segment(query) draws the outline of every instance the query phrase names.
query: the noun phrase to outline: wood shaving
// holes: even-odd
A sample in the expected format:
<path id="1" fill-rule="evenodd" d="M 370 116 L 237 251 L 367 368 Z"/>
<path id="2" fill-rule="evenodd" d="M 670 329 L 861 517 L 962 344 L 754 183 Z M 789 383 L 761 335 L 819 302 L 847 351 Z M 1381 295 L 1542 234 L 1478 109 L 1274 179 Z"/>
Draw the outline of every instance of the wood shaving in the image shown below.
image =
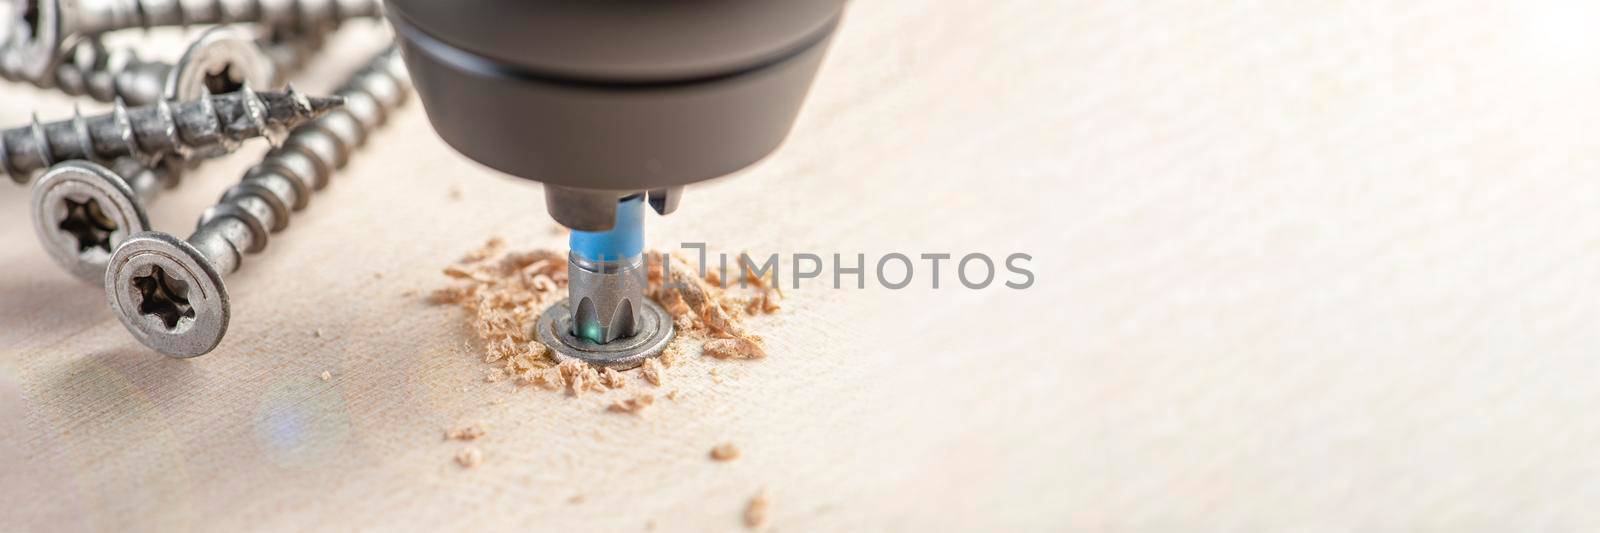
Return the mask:
<path id="1" fill-rule="evenodd" d="M 425 294 L 427 303 L 459 306 L 469 314 L 468 325 L 478 340 L 464 342 L 469 353 L 476 351 L 491 368 L 485 372 L 486 383 L 514 379 L 519 383 L 578 396 L 585 391 L 603 392 L 625 386 L 624 372 L 595 369 L 581 362 L 557 364 L 550 349 L 534 339 L 533 328 L 543 310 L 566 296 L 566 252 L 549 250 L 506 251 L 507 240 L 494 236 L 441 270 L 452 284 Z M 749 270 L 750 262 L 741 257 L 741 288 L 752 283 L 756 293 L 752 299 L 733 295 L 734 289 L 719 286 L 733 280 L 733 276 L 712 272 L 702 279 L 682 257 L 655 251 L 647 252 L 648 294 L 672 314 L 680 338 L 702 343 L 702 354 L 723 359 L 758 359 L 766 356 L 761 337 L 753 334 L 741 321 L 741 316 L 775 311 L 782 292 Z M 685 349 L 676 343 L 640 368 L 641 377 L 658 387 L 664 385 L 664 371 L 682 364 Z"/>
<path id="2" fill-rule="evenodd" d="M 466 447 L 459 451 L 455 457 L 456 462 L 463 468 L 473 468 L 481 464 L 483 459 L 481 451 L 474 447 Z"/>
<path id="3" fill-rule="evenodd" d="M 730 442 L 720 444 L 713 447 L 710 451 L 710 457 L 714 460 L 722 462 L 727 462 L 737 459 L 741 454 L 740 450 Z"/>
<path id="4" fill-rule="evenodd" d="M 476 440 L 487 434 L 486 430 L 481 423 L 473 423 L 467 425 L 445 430 L 445 439 L 450 440 L 471 441 Z"/>
<path id="5" fill-rule="evenodd" d="M 490 238 L 479 248 L 470 252 L 461 258 L 458 262 L 464 264 L 476 263 L 500 254 L 503 250 L 506 244 L 505 240 L 499 236 L 495 236 Z"/>
<path id="6" fill-rule="evenodd" d="M 751 283 L 758 290 L 758 295 L 747 302 L 744 309 L 747 314 L 755 314 L 759 312 L 769 314 L 776 312 L 782 308 L 778 302 L 783 296 L 782 289 L 774 285 L 768 285 L 766 278 L 757 275 L 754 261 L 746 254 L 740 254 L 739 259 L 742 281 Z"/>
<path id="7" fill-rule="evenodd" d="M 582 494 L 575 494 L 568 499 L 568 502 L 572 504 L 580 504 L 586 502 L 586 496 Z"/>
<path id="8" fill-rule="evenodd" d="M 676 344 L 672 344 L 663 350 L 658 359 L 662 367 L 669 368 L 675 367 L 681 354 Z"/>
<path id="9" fill-rule="evenodd" d="M 659 260 L 667 261 L 670 265 L 664 274 L 657 274 L 657 277 L 666 276 L 654 288 L 658 298 L 670 300 L 675 297 L 696 314 L 698 319 L 714 332 L 723 336 L 739 338 L 751 335 L 736 318 L 730 315 L 704 280 L 692 274 L 694 270 L 682 259 L 671 255 L 655 253 Z M 666 307 L 670 313 L 679 306 Z"/>
<path id="10" fill-rule="evenodd" d="M 662 366 L 655 358 L 650 359 L 646 359 L 641 368 L 641 372 L 644 378 L 652 384 L 658 387 L 662 385 L 665 379 L 663 373 L 664 371 Z"/>
<path id="11" fill-rule="evenodd" d="M 745 509 L 744 516 L 745 525 L 750 528 L 758 528 L 764 526 L 767 522 L 772 504 L 772 499 L 768 490 L 763 488 L 750 500 Z"/>
<path id="12" fill-rule="evenodd" d="M 602 381 L 599 373 L 589 364 L 575 360 L 570 360 L 560 364 L 556 367 L 562 381 L 570 396 L 579 396 L 585 391 L 604 392 L 607 388 Z"/>
<path id="13" fill-rule="evenodd" d="M 629 413 L 637 415 L 641 415 L 644 410 L 653 404 L 655 399 L 653 395 L 649 394 L 640 394 L 631 398 L 614 400 L 607 408 L 608 411 Z"/>
<path id="14" fill-rule="evenodd" d="M 319 376 L 322 381 L 328 381 L 331 379 L 332 375 L 330 371 L 323 371 Z"/>
<path id="15" fill-rule="evenodd" d="M 759 359 L 765 357 L 766 353 L 760 344 L 760 336 L 751 336 L 738 338 L 714 339 L 706 342 L 702 348 L 704 354 L 720 359 Z"/>
<path id="16" fill-rule="evenodd" d="M 551 368 L 528 372 L 522 375 L 520 379 L 522 384 L 532 385 L 549 390 L 561 390 L 565 385 L 560 373 L 557 369 Z"/>
<path id="17" fill-rule="evenodd" d="M 679 389 L 673 389 L 664 394 L 669 400 L 676 401 L 679 395 Z"/>
<path id="18" fill-rule="evenodd" d="M 602 373 L 602 379 L 607 387 L 613 389 L 619 389 L 626 387 L 626 381 L 623 375 L 615 370 L 607 367 Z"/>

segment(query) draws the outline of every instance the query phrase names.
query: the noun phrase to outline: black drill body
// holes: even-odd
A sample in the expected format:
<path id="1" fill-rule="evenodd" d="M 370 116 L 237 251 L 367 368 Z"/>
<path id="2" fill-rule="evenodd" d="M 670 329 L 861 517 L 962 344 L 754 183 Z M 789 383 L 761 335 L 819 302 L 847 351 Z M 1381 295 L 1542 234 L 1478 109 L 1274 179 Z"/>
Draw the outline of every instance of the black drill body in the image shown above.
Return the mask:
<path id="1" fill-rule="evenodd" d="M 732 173 L 770 154 L 788 133 L 844 8 L 842 0 L 389 0 L 387 10 L 421 100 L 436 131 L 452 147 L 476 161 L 506 173 L 545 184 L 548 210 L 559 223 L 576 230 L 599 231 L 611 228 L 618 199 L 646 192 L 653 208 L 663 214 L 673 210 L 684 185 Z"/>

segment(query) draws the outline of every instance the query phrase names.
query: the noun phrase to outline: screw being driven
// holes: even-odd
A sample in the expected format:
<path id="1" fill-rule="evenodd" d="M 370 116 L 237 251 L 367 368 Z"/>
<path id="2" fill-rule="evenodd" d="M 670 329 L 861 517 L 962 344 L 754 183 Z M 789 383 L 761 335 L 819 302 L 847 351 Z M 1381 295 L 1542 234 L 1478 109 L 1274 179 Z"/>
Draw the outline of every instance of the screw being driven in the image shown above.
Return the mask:
<path id="1" fill-rule="evenodd" d="M 150 161 L 169 154 L 185 157 L 195 152 L 212 152 L 219 148 L 230 151 L 246 138 L 263 137 L 273 140 L 282 139 L 290 128 L 320 116 L 342 105 L 340 97 L 306 97 L 290 88 L 285 92 L 255 92 L 246 87 L 235 93 L 203 96 L 193 101 L 178 103 L 159 100 L 153 105 L 130 108 L 119 104 L 110 113 L 88 117 L 77 114 L 72 119 L 42 124 L 36 118 L 31 125 L 0 131 L 0 171 L 19 183 L 26 183 L 34 173 L 58 162 L 75 159 L 102 161 L 131 156 Z"/>
<path id="2" fill-rule="evenodd" d="M 194 357 L 210 352 L 222 341 L 230 319 L 230 302 L 222 276 L 238 270 L 244 254 L 259 253 L 266 245 L 269 234 L 286 228 L 291 212 L 303 209 L 310 195 L 326 185 L 331 173 L 345 166 L 352 151 L 366 143 L 368 133 L 386 123 L 389 113 L 404 102 L 411 86 L 397 51 L 390 47 L 352 77 L 337 93 L 347 105 L 295 129 L 282 146 L 273 150 L 222 196 L 222 201 L 204 212 L 194 233 L 185 241 L 166 233 L 149 231 L 132 236 L 114 251 L 104 275 L 108 301 L 125 327 L 143 344 L 172 357 Z"/>
<path id="3" fill-rule="evenodd" d="M 115 249 L 130 236 L 151 228 L 144 207 L 153 201 L 160 191 L 177 186 L 182 167 L 174 158 L 164 158 L 151 168 L 133 158 L 125 157 L 113 162 L 111 168 L 90 161 L 78 160 L 65 161 L 52 166 L 36 183 L 33 190 L 33 221 L 37 237 L 52 259 L 74 276 L 91 283 L 102 283 L 106 265 Z"/>
<path id="4" fill-rule="evenodd" d="M 16 72 L 28 79 L 46 83 L 55 65 L 79 39 L 113 30 L 206 24 L 257 23 L 267 26 L 318 30 L 335 27 L 350 18 L 367 18 L 380 16 L 381 6 L 379 0 L 299 0 L 291 1 L 235 0 L 21 0 L 16 7 L 17 16 L 8 53 L 0 58 L 4 70 Z"/>

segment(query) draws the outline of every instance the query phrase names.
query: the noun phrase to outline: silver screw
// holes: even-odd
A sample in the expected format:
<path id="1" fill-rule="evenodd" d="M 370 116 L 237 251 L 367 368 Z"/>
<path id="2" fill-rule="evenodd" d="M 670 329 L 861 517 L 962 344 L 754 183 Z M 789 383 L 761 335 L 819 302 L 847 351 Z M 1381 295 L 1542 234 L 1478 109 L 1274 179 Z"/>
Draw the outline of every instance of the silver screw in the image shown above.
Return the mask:
<path id="1" fill-rule="evenodd" d="M 125 327 L 144 345 L 173 357 L 195 357 L 209 352 L 221 342 L 230 320 L 230 303 L 222 275 L 238 270 L 244 254 L 258 253 L 265 248 L 269 234 L 286 228 L 291 212 L 303 209 L 312 193 L 325 187 L 332 172 L 345 166 L 351 152 L 364 144 L 369 132 L 384 125 L 390 112 L 404 102 L 411 86 L 397 51 L 390 47 L 357 73 L 336 93 L 347 105 L 293 130 L 283 145 L 275 149 L 222 196 L 222 201 L 205 211 L 192 235 L 185 241 L 166 233 L 149 231 L 134 235 L 117 248 L 108 265 L 104 279 L 108 301 Z"/>
<path id="2" fill-rule="evenodd" d="M 15 72 L 30 80 L 47 80 L 56 64 L 79 39 L 114 30 L 204 24 L 257 23 L 271 27 L 286 27 L 310 30 L 332 28 L 351 18 L 380 16 L 382 6 L 378 0 L 298 0 L 292 1 L 236 0 L 19 0 L 9 51 L 0 61 L 3 69 Z"/>
<path id="3" fill-rule="evenodd" d="M 129 105 L 146 105 L 161 99 L 192 100 L 208 89 L 214 93 L 232 92 L 245 85 L 256 87 L 275 87 L 274 67 L 246 30 L 231 26 L 216 26 L 204 32 L 190 44 L 176 63 L 143 60 L 132 50 L 109 51 L 98 38 L 85 39 L 74 47 L 64 61 L 53 69 L 53 76 L 42 79 L 31 79 L 0 64 L 0 76 L 9 80 L 28 82 L 43 88 L 56 88 L 72 96 L 86 96 L 107 103 L 119 99 Z"/>
<path id="4" fill-rule="evenodd" d="M 91 283 L 102 283 L 106 265 L 116 247 L 130 236 L 151 228 L 144 208 L 160 191 L 176 186 L 181 172 L 180 164 L 172 158 L 165 158 L 150 168 L 133 158 L 122 158 L 112 162 L 111 168 L 90 161 L 76 160 L 61 162 L 51 167 L 35 184 L 33 191 L 33 219 L 36 236 L 52 259 L 74 276 Z"/>
<path id="5" fill-rule="evenodd" d="M 88 117 L 76 113 L 73 119 L 41 124 L 36 117 L 31 125 L 0 131 L 0 174 L 10 175 L 17 183 L 26 183 L 34 173 L 61 161 L 80 159 L 101 161 L 131 156 L 150 161 L 169 154 L 185 157 L 192 153 L 234 149 L 245 139 L 262 136 L 272 140 L 282 139 L 289 129 L 343 105 L 340 97 L 306 97 L 290 88 L 284 93 L 268 92 L 257 93 L 246 87 L 237 92 L 221 95 L 207 95 L 190 102 L 172 103 L 162 99 L 153 105 L 130 108 L 118 103 L 110 113 Z"/>

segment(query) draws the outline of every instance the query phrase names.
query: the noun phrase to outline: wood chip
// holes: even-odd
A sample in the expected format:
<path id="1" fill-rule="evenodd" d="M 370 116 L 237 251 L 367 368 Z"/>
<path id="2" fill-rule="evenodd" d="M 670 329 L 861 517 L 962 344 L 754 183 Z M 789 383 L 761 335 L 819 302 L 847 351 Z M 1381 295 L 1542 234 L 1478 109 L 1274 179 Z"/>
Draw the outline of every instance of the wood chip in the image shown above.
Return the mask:
<path id="1" fill-rule="evenodd" d="M 610 368 L 606 368 L 602 373 L 602 378 L 605 384 L 608 388 L 615 389 L 625 388 L 627 382 L 622 373 Z"/>
<path id="2" fill-rule="evenodd" d="M 629 413 L 637 415 L 642 415 L 644 410 L 653 404 L 655 399 L 653 395 L 649 394 L 640 394 L 631 398 L 614 400 L 613 403 L 608 406 L 607 410 L 611 412 L 618 412 Z"/>
<path id="3" fill-rule="evenodd" d="M 772 499 L 768 490 L 763 488 L 749 501 L 744 513 L 744 517 L 745 525 L 750 528 L 758 528 L 764 526 L 767 522 L 772 504 Z"/>
<path id="4" fill-rule="evenodd" d="M 522 384 L 532 385 L 549 390 L 560 390 L 565 386 L 558 369 L 552 368 L 531 371 L 520 376 Z"/>
<path id="5" fill-rule="evenodd" d="M 706 342 L 702 349 L 705 354 L 719 359 L 759 359 L 765 357 L 766 353 L 759 343 L 760 337 L 752 336 L 747 338 L 743 337 L 739 338 L 715 339 Z"/>
<path id="6" fill-rule="evenodd" d="M 462 257 L 458 262 L 464 264 L 468 264 L 480 262 L 491 257 L 499 255 L 505 247 L 506 243 L 504 239 L 497 236 L 490 238 L 481 246 Z"/>
<path id="7" fill-rule="evenodd" d="M 332 375 L 330 371 L 323 371 L 319 376 L 322 381 L 328 381 L 331 379 Z"/>
<path id="8" fill-rule="evenodd" d="M 733 443 L 729 442 L 717 445 L 712 448 L 710 452 L 710 457 L 714 460 L 722 462 L 727 462 L 737 459 L 741 454 L 740 450 Z"/>
<path id="9" fill-rule="evenodd" d="M 483 459 L 481 451 L 474 447 L 469 446 L 459 451 L 455 457 L 456 462 L 463 468 L 473 468 L 481 464 Z"/>
<path id="10" fill-rule="evenodd" d="M 450 440 L 471 441 L 476 440 L 486 435 L 486 430 L 481 423 L 474 423 L 445 430 L 445 439 Z"/>
<path id="11" fill-rule="evenodd" d="M 585 390 L 601 392 L 607 390 L 600 377 L 599 373 L 590 365 L 581 361 L 569 360 L 562 363 L 556 367 L 564 384 L 570 396 L 580 396 Z"/>
<path id="12" fill-rule="evenodd" d="M 690 309 L 698 314 L 698 318 L 715 332 L 734 337 L 741 337 L 749 335 L 743 326 L 723 308 L 713 295 L 713 291 L 704 280 L 692 274 L 694 269 L 681 259 L 671 255 L 662 255 L 670 264 L 665 282 L 660 287 L 661 292 L 677 296 Z"/>
<path id="13" fill-rule="evenodd" d="M 641 368 L 641 372 L 644 378 L 652 384 L 659 387 L 663 384 L 664 380 L 663 367 L 655 358 L 650 359 L 646 359 Z"/>
<path id="14" fill-rule="evenodd" d="M 679 389 L 672 389 L 664 395 L 670 400 L 677 401 L 679 394 Z"/>
<path id="15" fill-rule="evenodd" d="M 657 359 L 664 368 L 673 368 L 678 362 L 681 352 L 675 343 L 665 348 Z"/>

